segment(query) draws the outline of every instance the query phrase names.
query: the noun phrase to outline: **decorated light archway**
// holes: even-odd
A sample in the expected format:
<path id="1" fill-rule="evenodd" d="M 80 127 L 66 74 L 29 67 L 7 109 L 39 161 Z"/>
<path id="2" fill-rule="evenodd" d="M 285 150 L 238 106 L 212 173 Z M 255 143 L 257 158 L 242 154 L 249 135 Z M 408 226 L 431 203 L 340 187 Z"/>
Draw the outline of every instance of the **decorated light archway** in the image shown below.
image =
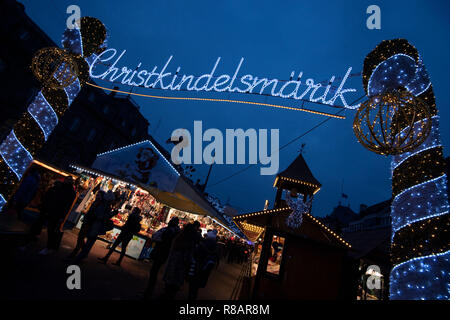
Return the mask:
<path id="1" fill-rule="evenodd" d="M 342 95 L 354 89 L 343 89 L 343 85 L 350 74 L 351 68 L 347 72 L 338 88 L 330 90 L 335 77 L 325 86 L 307 83 L 311 102 L 317 90 L 322 87 L 325 91 L 321 97 L 325 105 L 331 105 L 340 96 L 346 108 L 357 110 L 353 128 L 360 143 L 370 150 L 383 155 L 392 155 L 392 192 L 393 198 L 391 211 L 392 223 L 391 258 L 393 266 L 390 277 L 390 299 L 449 299 L 450 269 L 449 236 L 449 206 L 446 189 L 447 179 L 439 133 L 439 125 L 436 104 L 430 80 L 417 50 L 403 38 L 381 42 L 364 60 L 363 84 L 369 100 L 360 106 L 347 106 Z M 94 18 L 84 17 L 79 21 L 79 28 L 65 30 L 62 42 L 63 48 L 44 48 L 32 60 L 32 70 L 44 86 L 0 146 L 0 209 L 5 203 L 35 155 L 45 142 L 67 109 L 80 91 L 82 85 L 87 83 L 94 63 L 103 60 L 99 57 L 106 49 L 106 29 L 100 21 Z M 320 115 L 333 116 L 332 114 L 311 110 L 251 102 L 218 99 L 188 98 L 193 100 L 238 103 L 247 103 L 315 113 Z M 290 80 L 282 85 L 278 96 L 285 98 L 295 97 L 300 84 L 300 75 L 296 82 L 291 76 Z M 283 90 L 290 84 L 294 87 L 293 95 L 282 96 Z M 152 98 L 171 98 L 165 96 L 143 95 Z M 222 91 L 214 84 L 213 91 Z M 265 79 L 265 84 L 277 81 Z M 331 99 L 325 100 L 330 91 Z M 298 221 L 293 221 L 293 225 L 298 225 Z"/>

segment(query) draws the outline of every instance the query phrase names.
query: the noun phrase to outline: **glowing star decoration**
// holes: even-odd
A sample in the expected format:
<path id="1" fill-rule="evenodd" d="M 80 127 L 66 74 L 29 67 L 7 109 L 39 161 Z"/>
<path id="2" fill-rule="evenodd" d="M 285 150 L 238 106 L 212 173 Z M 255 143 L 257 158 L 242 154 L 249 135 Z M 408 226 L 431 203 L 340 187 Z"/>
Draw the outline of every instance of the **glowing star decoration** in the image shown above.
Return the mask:
<path id="1" fill-rule="evenodd" d="M 120 60 L 126 55 L 126 49 L 119 53 L 116 49 L 110 48 L 97 55 L 93 61 L 89 61 L 90 68 L 89 73 L 92 79 L 100 79 L 112 82 L 119 82 L 124 85 L 148 88 L 155 88 L 173 91 L 183 90 L 201 92 L 222 92 L 267 95 L 286 99 L 307 100 L 312 102 L 335 106 L 338 98 L 345 108 L 352 109 L 357 109 L 359 105 L 348 105 L 346 98 L 347 93 L 357 92 L 355 88 L 345 88 L 345 83 L 350 76 L 352 68 L 348 68 L 339 85 L 334 87 L 335 76 L 331 76 L 326 85 L 309 78 L 303 81 L 303 72 L 298 73 L 297 79 L 293 78 L 297 72 L 291 72 L 291 80 L 285 81 L 276 79 L 262 78 L 249 74 L 238 76 L 245 59 L 241 58 L 232 76 L 228 74 L 215 75 L 221 60 L 221 56 L 217 59 L 210 72 L 197 76 L 190 74 L 179 74 L 182 67 L 177 67 L 175 71 L 169 71 L 173 56 L 169 57 L 165 64 L 161 68 L 157 66 L 147 69 L 142 68 L 142 62 L 137 63 L 135 67 L 120 65 Z"/>
<path id="2" fill-rule="evenodd" d="M 382 155 L 394 155 L 403 153 L 414 149 L 423 143 L 428 137 L 431 127 L 431 117 L 428 106 L 420 99 L 415 97 L 407 91 L 393 91 L 374 96 L 360 106 L 355 116 L 353 127 L 355 135 L 360 143 L 369 150 Z"/>
<path id="3" fill-rule="evenodd" d="M 309 212 L 311 208 L 313 198 L 311 197 L 308 201 L 304 202 L 304 196 L 298 193 L 296 198 L 291 192 L 286 192 L 286 202 L 293 212 L 287 218 L 286 222 L 289 227 L 294 229 L 299 228 L 303 221 L 303 214 Z"/>
<path id="4" fill-rule="evenodd" d="M 37 125 L 42 132 L 45 142 L 58 123 L 58 116 L 62 116 L 65 111 L 71 104 L 80 91 L 82 85 L 89 77 L 89 66 L 88 61 L 93 61 L 91 56 L 102 52 L 106 43 L 106 30 L 99 20 L 91 17 L 82 17 L 81 22 L 81 29 L 66 30 L 63 35 L 62 45 L 66 49 L 54 48 L 45 48 L 38 51 L 32 62 L 32 70 L 38 80 L 42 82 L 44 89 L 38 93 L 27 109 L 30 121 L 26 120 L 26 114 L 21 120 L 25 128 Z M 33 156 L 27 149 L 27 143 L 33 143 L 24 138 L 34 139 L 38 137 L 26 137 L 23 133 L 34 132 L 16 128 L 0 143 L 0 155 L 10 171 L 20 180 L 25 171 L 33 160 Z M 10 181 L 8 185 L 4 185 L 5 194 L 0 194 L 0 211 L 4 205 L 9 195 L 14 186 L 15 181 Z M 56 101 L 57 106 L 52 106 L 49 101 Z M 36 144 L 34 144 L 30 150 L 36 150 Z M 34 124 L 29 122 L 34 120 Z"/>

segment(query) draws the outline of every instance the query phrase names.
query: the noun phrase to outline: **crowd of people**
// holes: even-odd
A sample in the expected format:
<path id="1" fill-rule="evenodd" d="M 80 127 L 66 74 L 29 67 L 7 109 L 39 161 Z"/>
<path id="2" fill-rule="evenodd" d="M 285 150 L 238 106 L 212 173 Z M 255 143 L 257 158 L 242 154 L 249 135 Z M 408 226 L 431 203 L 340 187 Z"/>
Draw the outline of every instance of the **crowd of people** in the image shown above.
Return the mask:
<path id="1" fill-rule="evenodd" d="M 148 280 L 143 299 L 174 299 L 186 281 L 189 286 L 188 300 L 196 300 L 199 289 L 206 287 L 211 272 L 219 265 L 220 260 L 225 260 L 229 263 L 242 263 L 247 260 L 250 253 L 250 247 L 236 240 L 225 239 L 217 236 L 217 230 L 209 230 L 202 235 L 201 224 L 197 221 L 185 225 L 181 230 L 179 226 L 180 222 L 177 217 L 172 217 L 167 226 L 154 233 L 152 237 L 152 244 L 153 248 L 150 254 L 151 266 Z M 67 213 L 72 207 L 76 198 L 76 185 L 71 176 L 67 176 L 63 182 L 57 180 L 53 186 L 46 191 L 42 198 L 39 217 L 31 226 L 27 242 L 22 248 L 23 250 L 40 235 L 44 225 L 47 224 L 47 246 L 38 253 L 44 255 L 54 252 L 59 248 L 63 234 L 62 228 Z M 78 234 L 76 244 L 70 255 L 64 259 L 69 264 L 82 264 L 92 249 L 99 235 L 103 235 L 114 227 L 111 218 L 118 213 L 119 202 L 116 195 L 111 191 L 95 190 L 95 200 L 83 218 L 83 222 Z M 125 255 L 127 246 L 135 234 L 140 231 L 140 209 L 135 206 L 118 236 L 104 257 L 98 259 L 100 263 L 106 264 L 118 245 L 121 244 L 121 251 L 118 260 L 112 264 L 119 266 Z M 19 189 L 12 205 L 20 217 L 30 198 L 25 196 L 29 192 L 33 181 L 24 185 L 23 190 Z M 164 268 L 162 276 L 164 287 L 162 294 L 155 298 L 154 292 L 160 270 Z M 39 179 L 35 172 L 31 172 L 30 179 Z"/>

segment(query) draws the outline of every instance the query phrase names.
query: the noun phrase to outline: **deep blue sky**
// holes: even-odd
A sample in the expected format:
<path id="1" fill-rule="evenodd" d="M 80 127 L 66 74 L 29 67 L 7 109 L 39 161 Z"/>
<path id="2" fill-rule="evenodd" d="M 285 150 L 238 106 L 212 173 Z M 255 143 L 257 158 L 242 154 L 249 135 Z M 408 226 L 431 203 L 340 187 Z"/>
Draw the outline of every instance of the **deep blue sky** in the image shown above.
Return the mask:
<path id="1" fill-rule="evenodd" d="M 60 43 L 61 35 L 65 28 L 67 5 L 76 4 L 81 7 L 82 16 L 98 17 L 109 29 L 109 47 L 128 50 L 125 61 L 130 67 L 140 62 L 149 68 L 155 65 L 162 66 L 170 55 L 174 55 L 171 72 L 179 65 L 185 73 L 200 74 L 209 72 L 217 57 L 223 57 L 219 72 L 231 74 L 242 56 L 246 59 L 240 74 L 250 73 L 262 77 L 287 79 L 292 71 L 303 71 L 305 76 L 320 80 L 329 79 L 332 75 L 343 76 L 349 66 L 353 67 L 353 72 L 361 71 L 364 58 L 381 40 L 402 37 L 408 39 L 420 52 L 431 77 L 441 118 L 441 136 L 446 157 L 450 134 L 448 124 L 450 119 L 448 83 L 450 47 L 449 43 L 450 1 L 263 1 L 151 1 L 145 0 L 121 1 L 32 0 L 23 2 L 27 13 L 55 42 Z M 320 216 L 329 214 L 340 198 L 342 181 L 352 209 L 357 211 L 361 202 L 370 205 L 390 198 L 391 189 L 389 165 L 390 159 L 370 152 L 357 143 L 352 131 L 353 111 L 346 111 L 347 120 L 332 120 L 280 152 L 280 170 L 284 169 L 297 156 L 301 143 L 306 143 L 305 158 L 315 176 L 324 185 L 314 201 L 313 214 Z M 194 120 L 203 120 L 203 128 L 269 128 L 280 128 L 280 146 L 325 119 L 320 116 L 304 113 L 244 105 L 156 100 L 136 98 L 142 112 L 151 121 L 150 132 L 162 145 L 176 127 L 192 129 Z M 260 210 L 266 198 L 272 202 L 274 197 L 273 176 L 260 176 L 258 165 L 243 173 L 206 190 L 244 211 Z M 367 30 L 366 25 L 366 7 L 375 3 L 381 7 L 381 30 Z M 241 169 L 244 165 L 215 165 L 210 180 L 211 185 Z M 360 76 L 349 83 L 359 91 L 353 97 L 364 95 Z M 230 95 L 201 93 L 201 97 L 238 98 Z M 209 167 L 198 165 L 198 176 L 203 180 Z M 270 103 L 284 103 L 279 98 L 258 99 Z M 146 93 L 164 92 L 147 90 Z"/>

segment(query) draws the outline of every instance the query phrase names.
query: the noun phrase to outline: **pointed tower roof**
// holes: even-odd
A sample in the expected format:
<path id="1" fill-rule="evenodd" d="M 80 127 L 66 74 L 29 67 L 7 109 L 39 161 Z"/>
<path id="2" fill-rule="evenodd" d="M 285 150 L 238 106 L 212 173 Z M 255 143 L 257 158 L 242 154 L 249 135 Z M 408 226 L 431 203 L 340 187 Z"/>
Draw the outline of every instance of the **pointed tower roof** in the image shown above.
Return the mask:
<path id="1" fill-rule="evenodd" d="M 274 187 L 280 188 L 284 189 L 289 190 L 293 188 L 297 188 L 300 192 L 305 193 L 316 193 L 320 189 L 321 185 L 319 181 L 314 177 L 302 155 L 303 154 L 299 154 L 297 158 L 283 171 L 277 174 L 274 184 Z"/>

